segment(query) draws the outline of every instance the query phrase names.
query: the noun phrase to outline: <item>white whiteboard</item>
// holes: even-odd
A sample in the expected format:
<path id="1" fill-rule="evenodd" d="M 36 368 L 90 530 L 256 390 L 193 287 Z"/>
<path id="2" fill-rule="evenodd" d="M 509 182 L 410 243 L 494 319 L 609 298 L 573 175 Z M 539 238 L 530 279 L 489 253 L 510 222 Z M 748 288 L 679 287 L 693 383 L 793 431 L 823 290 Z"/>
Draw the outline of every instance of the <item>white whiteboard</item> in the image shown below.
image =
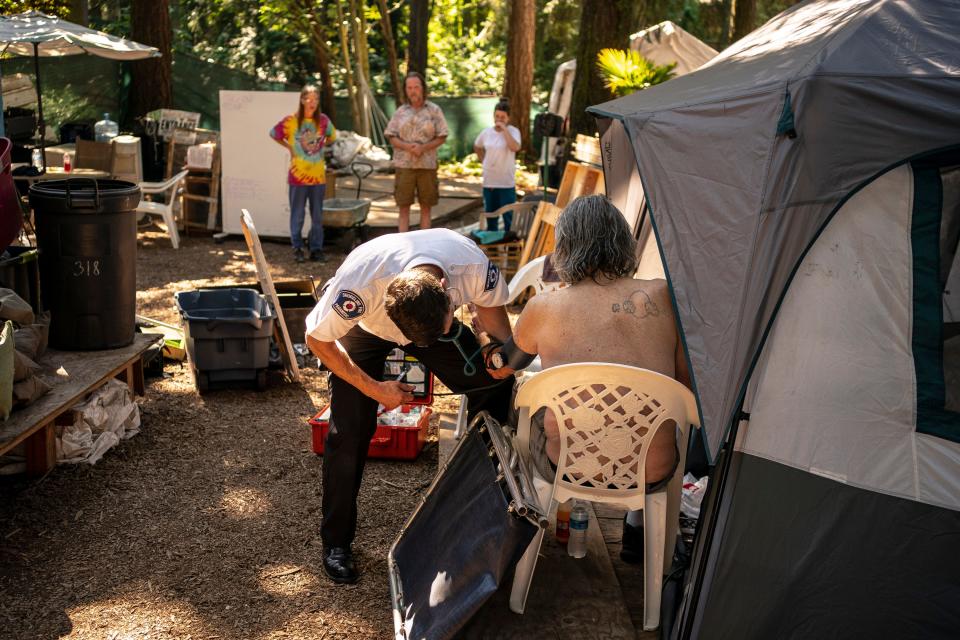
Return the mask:
<path id="1" fill-rule="evenodd" d="M 241 234 L 241 208 L 250 210 L 260 237 L 289 237 L 289 213 L 287 175 L 289 164 L 289 153 L 270 138 L 269 133 L 272 127 L 284 117 L 295 112 L 299 99 L 299 92 L 266 92 L 221 90 L 219 94 L 222 154 L 222 192 L 223 204 L 222 217 L 224 233 Z M 303 232 L 305 238 L 309 230 L 309 214 Z"/>

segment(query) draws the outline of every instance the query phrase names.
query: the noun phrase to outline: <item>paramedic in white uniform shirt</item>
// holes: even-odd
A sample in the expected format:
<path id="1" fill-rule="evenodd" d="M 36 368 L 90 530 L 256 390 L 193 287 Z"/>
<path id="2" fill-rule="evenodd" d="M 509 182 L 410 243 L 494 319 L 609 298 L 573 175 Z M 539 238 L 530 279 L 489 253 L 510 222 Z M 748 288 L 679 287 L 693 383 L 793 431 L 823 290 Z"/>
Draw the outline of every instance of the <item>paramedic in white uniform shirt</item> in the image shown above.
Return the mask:
<path id="1" fill-rule="evenodd" d="M 494 126 L 484 129 L 475 140 L 474 151 L 482 162 L 483 172 L 483 199 L 485 212 L 490 213 L 498 210 L 502 206 L 516 202 L 515 178 L 516 170 L 516 153 L 521 147 L 521 134 L 517 128 L 509 124 L 509 106 L 506 99 L 501 98 L 494 110 Z M 513 215 L 513 211 L 503 214 L 505 228 L 505 232 L 510 231 Z M 487 218 L 487 231 L 498 231 L 498 218 Z"/>
<path id="2" fill-rule="evenodd" d="M 357 500 L 369 444 L 376 430 L 378 403 L 389 409 L 413 400 L 412 386 L 397 380 L 383 380 L 385 358 L 396 346 L 418 359 L 454 392 L 467 394 L 470 416 L 487 409 L 496 420 L 505 421 L 513 383 L 508 371 L 488 373 L 474 332 L 454 317 L 455 308 L 473 302 L 479 320 L 491 337 L 504 342 L 512 333 L 504 307 L 509 291 L 499 271 L 472 241 L 448 229 L 434 229 L 382 236 L 361 245 L 345 259 L 307 319 L 307 344 L 330 371 L 331 427 L 324 445 L 322 480 L 322 517 L 323 567 L 330 578 L 339 583 L 354 583 L 359 577 L 351 551 L 357 523 Z"/>

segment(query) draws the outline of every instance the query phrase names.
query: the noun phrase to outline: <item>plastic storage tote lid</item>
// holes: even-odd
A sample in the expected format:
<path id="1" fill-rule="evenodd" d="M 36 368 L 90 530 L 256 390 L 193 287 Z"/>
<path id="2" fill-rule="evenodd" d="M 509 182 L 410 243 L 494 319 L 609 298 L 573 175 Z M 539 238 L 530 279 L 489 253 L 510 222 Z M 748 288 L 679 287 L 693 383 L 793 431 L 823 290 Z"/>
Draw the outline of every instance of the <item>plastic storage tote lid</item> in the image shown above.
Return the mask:
<path id="1" fill-rule="evenodd" d="M 132 211 L 139 205 L 141 195 L 139 186 L 133 183 L 119 180 L 101 180 L 86 178 L 71 178 L 66 180 L 55 180 L 38 182 L 31 186 L 29 192 L 31 206 L 42 212 L 67 213 L 110 213 Z"/>

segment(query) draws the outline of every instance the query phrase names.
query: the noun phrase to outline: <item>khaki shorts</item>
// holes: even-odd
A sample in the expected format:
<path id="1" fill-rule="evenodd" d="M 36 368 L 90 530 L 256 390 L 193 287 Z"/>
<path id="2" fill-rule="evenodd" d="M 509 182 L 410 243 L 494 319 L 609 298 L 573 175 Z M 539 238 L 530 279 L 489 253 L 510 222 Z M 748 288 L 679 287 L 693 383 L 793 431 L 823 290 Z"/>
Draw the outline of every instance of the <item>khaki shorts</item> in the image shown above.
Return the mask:
<path id="1" fill-rule="evenodd" d="M 418 169 L 396 168 L 394 195 L 398 206 L 411 206 L 414 202 L 414 195 L 421 206 L 435 206 L 439 200 L 439 191 L 437 169 Z"/>

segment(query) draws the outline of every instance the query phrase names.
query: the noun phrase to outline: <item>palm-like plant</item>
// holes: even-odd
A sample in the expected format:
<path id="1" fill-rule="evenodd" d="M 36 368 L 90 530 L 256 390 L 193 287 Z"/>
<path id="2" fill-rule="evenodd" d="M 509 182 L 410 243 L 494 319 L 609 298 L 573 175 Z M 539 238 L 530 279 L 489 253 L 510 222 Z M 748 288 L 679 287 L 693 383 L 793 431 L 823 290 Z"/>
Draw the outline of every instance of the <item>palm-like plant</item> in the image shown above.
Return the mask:
<path id="1" fill-rule="evenodd" d="M 676 63 L 665 65 L 658 65 L 649 61 L 636 51 L 605 48 L 600 51 L 597 57 L 597 66 L 604 79 L 604 84 L 617 97 L 626 95 L 666 81 L 672 77 Z"/>

